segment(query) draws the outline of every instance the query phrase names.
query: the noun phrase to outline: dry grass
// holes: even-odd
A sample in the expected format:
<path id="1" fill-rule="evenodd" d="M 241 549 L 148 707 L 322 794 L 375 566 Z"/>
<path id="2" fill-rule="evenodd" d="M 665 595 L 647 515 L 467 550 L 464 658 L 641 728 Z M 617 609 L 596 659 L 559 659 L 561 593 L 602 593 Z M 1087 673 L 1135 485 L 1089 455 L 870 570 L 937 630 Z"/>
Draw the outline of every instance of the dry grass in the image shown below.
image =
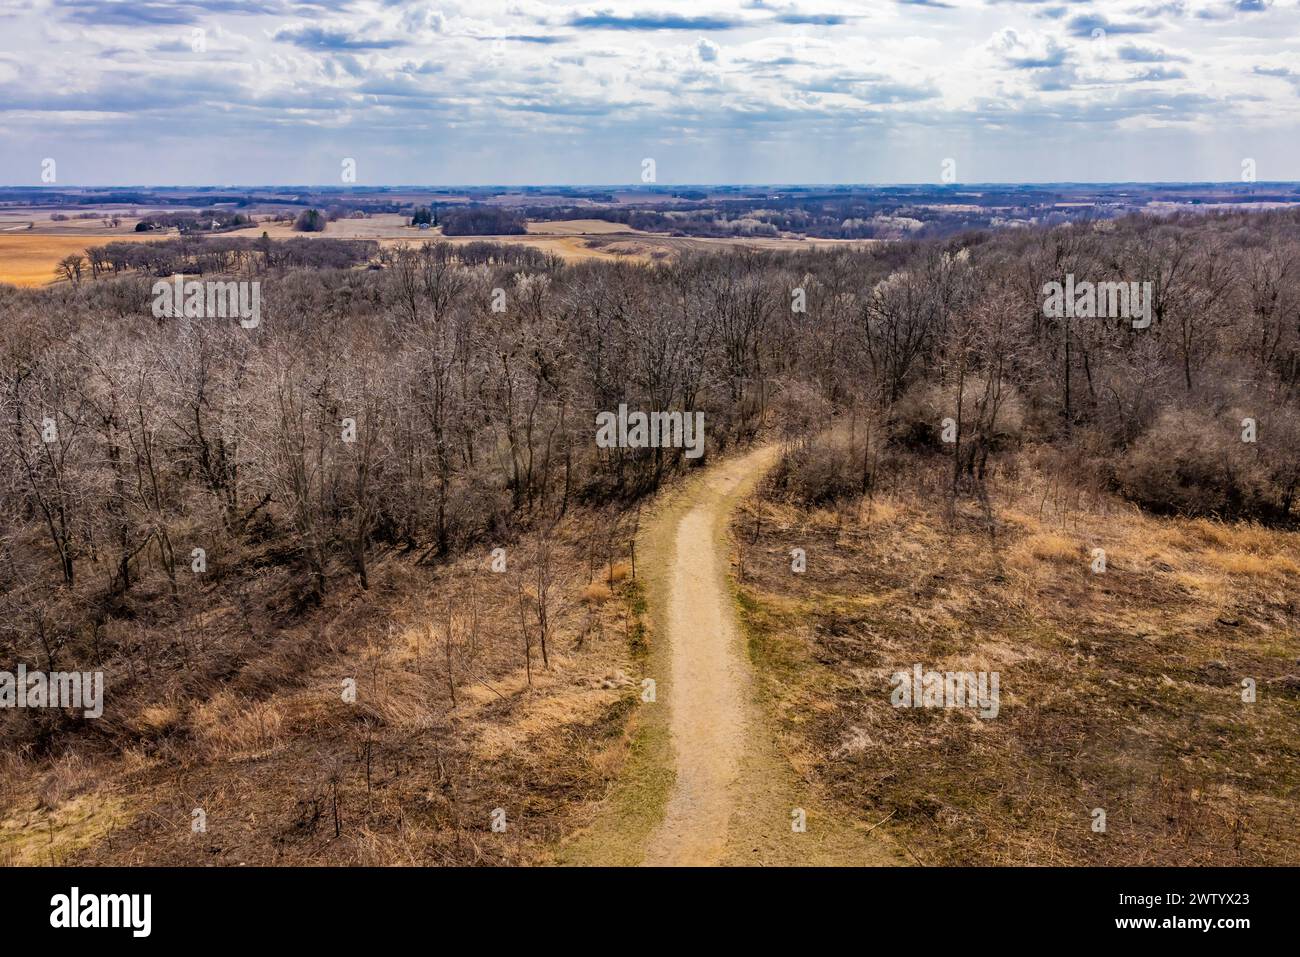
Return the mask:
<path id="1" fill-rule="evenodd" d="M 602 689 L 599 685 L 575 688 L 563 687 L 541 696 L 530 696 L 512 722 L 506 724 L 484 723 L 474 743 L 475 754 L 488 761 L 509 754 L 525 758 L 528 744 L 533 739 L 559 728 L 572 725 L 581 726 L 593 723 L 605 712 L 617 704 L 631 682 L 624 677 L 619 687 Z"/>
<path id="2" fill-rule="evenodd" d="M 613 591 L 609 585 L 602 581 L 596 581 L 587 585 L 582 589 L 581 598 L 584 603 L 598 605 L 608 601 L 613 595 Z"/>
<path id="3" fill-rule="evenodd" d="M 210 758 L 241 759 L 260 756 L 269 752 L 279 740 L 284 716 L 275 701 L 248 700 L 225 692 L 220 692 L 212 698 L 195 706 L 190 724 L 192 735 Z"/>
<path id="4" fill-rule="evenodd" d="M 1300 566 L 1288 556 L 1276 554 L 1268 555 L 1219 550 L 1208 550 L 1203 554 L 1204 561 L 1230 575 L 1235 575 L 1255 577 L 1276 576 L 1288 578 L 1300 575 Z"/>
<path id="5" fill-rule="evenodd" d="M 95 845 L 130 821 L 131 815 L 126 802 L 121 797 L 95 793 L 87 793 L 61 802 L 53 808 L 30 805 L 12 808 L 0 822 L 0 866 L 56 866 L 72 862 L 80 852 Z"/>
<path id="6" fill-rule="evenodd" d="M 532 663 L 526 669 L 517 595 L 532 593 L 536 543 L 526 536 L 510 544 L 510 568 L 523 576 L 492 574 L 479 553 L 429 568 L 397 555 L 375 560 L 368 593 L 341 575 L 321 607 L 298 619 L 279 611 L 283 578 L 266 574 L 251 616 L 222 604 L 220 579 L 162 633 L 184 635 L 184 667 L 141 690 L 110 688 L 109 705 L 95 737 L 64 736 L 53 758 L 8 759 L 0 794 L 0 859 L 48 864 L 51 819 L 56 861 L 85 864 L 511 864 L 539 859 L 589 816 L 624 762 L 630 743 L 625 731 L 640 689 L 635 648 L 643 640 L 640 599 L 628 560 L 607 554 L 608 520 L 572 513 L 551 544 L 554 570 L 548 668 L 542 663 L 535 615 L 528 613 Z M 143 642 L 135 628 L 161 629 L 156 622 L 106 624 L 105 641 Z M 491 832 L 490 811 L 507 809 L 507 833 Z M 195 808 L 206 814 L 206 833 L 190 829 Z M 356 701 L 343 701 L 343 681 L 355 682 Z M 131 795 L 120 802 L 90 795 Z"/>
<path id="7" fill-rule="evenodd" d="M 835 528 L 782 502 L 752 500 L 734 529 L 747 544 L 740 597 L 765 695 L 780 722 L 787 755 L 834 795 L 844 813 L 867 825 L 893 812 L 890 826 L 926 864 L 1294 864 L 1300 862 L 1300 594 L 1300 534 L 1255 526 L 1152 518 L 1096 495 L 1055 496 L 1030 472 L 1016 483 L 1002 482 L 993 533 L 973 506 L 948 520 L 943 502 L 897 492 L 890 521 L 867 521 L 880 508 L 841 509 L 838 514 L 862 517 Z M 916 663 L 933 670 L 999 671 L 1001 706 L 997 719 L 981 720 L 970 711 L 893 708 L 889 676 Z M 796 543 L 808 551 L 808 572 L 791 574 L 787 550 Z M 1106 833 L 1091 831 L 1091 811 L 1101 806 L 1107 813 Z M 1092 549 L 1106 550 L 1107 571 L 1092 573 Z M 1241 680 L 1254 680 L 1259 700 L 1243 703 Z"/>
<path id="8" fill-rule="evenodd" d="M 143 735 L 165 735 L 182 726 L 183 722 L 183 714 L 181 709 L 175 702 L 164 702 L 148 705 L 142 709 L 133 725 Z"/>
<path id="9" fill-rule="evenodd" d="M 1023 542 L 1017 550 L 1020 555 L 1027 555 L 1035 560 L 1062 563 L 1078 562 L 1082 554 L 1082 546 L 1080 542 L 1055 533 L 1039 533 L 1031 536 Z"/>

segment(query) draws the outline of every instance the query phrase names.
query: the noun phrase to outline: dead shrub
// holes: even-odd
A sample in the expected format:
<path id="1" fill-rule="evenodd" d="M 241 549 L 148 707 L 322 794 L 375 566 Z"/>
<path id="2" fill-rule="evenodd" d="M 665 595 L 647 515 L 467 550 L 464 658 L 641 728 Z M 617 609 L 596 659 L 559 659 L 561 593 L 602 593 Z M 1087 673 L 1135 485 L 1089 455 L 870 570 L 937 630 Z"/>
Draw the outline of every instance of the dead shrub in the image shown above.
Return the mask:
<path id="1" fill-rule="evenodd" d="M 1156 513 L 1230 517 L 1253 515 L 1278 516 L 1283 498 L 1255 444 L 1243 442 L 1235 423 L 1226 416 L 1214 416 L 1195 410 L 1171 411 L 1164 412 L 1147 432 L 1130 447 L 1117 469 L 1117 481 L 1125 497 Z"/>

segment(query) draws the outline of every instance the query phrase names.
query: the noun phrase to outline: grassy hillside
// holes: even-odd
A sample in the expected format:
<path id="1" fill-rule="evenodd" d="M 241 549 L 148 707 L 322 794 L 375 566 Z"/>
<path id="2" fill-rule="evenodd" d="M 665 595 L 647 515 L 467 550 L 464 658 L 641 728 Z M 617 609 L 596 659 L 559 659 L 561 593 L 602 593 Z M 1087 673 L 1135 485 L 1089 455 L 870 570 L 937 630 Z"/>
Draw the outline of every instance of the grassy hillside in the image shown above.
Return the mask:
<path id="1" fill-rule="evenodd" d="M 796 508 L 770 486 L 737 517 L 733 530 L 740 541 L 740 599 L 755 661 L 790 760 L 833 793 L 844 813 L 868 825 L 889 817 L 889 827 L 924 864 L 1294 864 L 1300 861 L 1300 827 L 1293 804 L 1300 782 L 1300 545 L 1296 533 L 1214 521 L 1151 517 L 1111 498 L 1045 477 L 1029 466 L 998 474 L 991 524 L 974 504 L 949 512 L 944 496 L 923 480 L 826 508 Z M 970 710 L 894 708 L 889 676 L 916 663 L 928 669 L 1000 672 L 1001 711 L 987 721 Z M 789 550 L 806 549 L 807 572 L 792 573 Z M 1256 702 L 1242 702 L 1242 679 L 1255 681 Z M 1091 828 L 1097 807 L 1107 814 L 1104 834 Z M 1095 548 L 1105 549 L 1106 571 L 1093 572 Z"/>

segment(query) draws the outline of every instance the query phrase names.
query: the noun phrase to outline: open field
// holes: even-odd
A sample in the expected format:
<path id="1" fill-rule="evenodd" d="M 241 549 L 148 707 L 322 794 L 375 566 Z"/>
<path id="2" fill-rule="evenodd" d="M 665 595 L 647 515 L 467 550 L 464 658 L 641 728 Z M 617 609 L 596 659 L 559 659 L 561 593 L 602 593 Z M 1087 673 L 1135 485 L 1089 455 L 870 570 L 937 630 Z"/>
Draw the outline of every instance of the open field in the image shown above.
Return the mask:
<path id="1" fill-rule="evenodd" d="M 147 213 L 153 210 L 132 207 L 130 212 L 125 207 L 105 205 L 70 211 L 65 207 L 0 207 L 0 235 L 30 230 L 44 234 L 61 235 L 112 236 L 132 233 L 140 217 L 129 213 Z M 118 216 L 119 224 L 113 227 L 105 227 L 104 219 Z M 79 212 L 94 213 L 104 218 L 76 218 Z M 60 215 L 68 218 L 55 220 L 54 215 Z"/>
<path id="2" fill-rule="evenodd" d="M 319 238 L 384 240 L 413 239 L 421 234 L 427 236 L 429 231 L 421 231 L 408 225 L 409 217 L 398 214 L 378 214 L 365 218 L 344 218 L 329 222 L 323 232 L 309 233 L 295 231 L 289 221 L 266 221 L 238 229 L 227 231 L 223 235 L 250 237 L 259 237 L 264 232 L 272 239 L 282 239 L 298 237 Z"/>
<path id="3" fill-rule="evenodd" d="M 530 221 L 526 227 L 530 235 L 584 236 L 626 233 L 639 233 L 643 231 L 631 229 L 622 223 L 594 220 Z"/>
<path id="4" fill-rule="evenodd" d="M 109 242 L 134 242 L 160 239 L 156 233 L 148 236 L 116 234 L 102 228 L 100 233 L 54 235 L 30 231 L 19 233 L 0 233 L 0 282 L 23 286 L 41 286 L 55 281 L 57 263 L 68 255 L 83 254 L 87 248 Z"/>
<path id="5" fill-rule="evenodd" d="M 134 220 L 114 229 L 107 229 L 97 221 L 49 222 L 47 214 L 43 220 L 26 217 L 0 218 L 0 281 L 22 286 L 39 286 L 55 281 L 58 262 L 68 255 L 85 253 L 88 247 L 111 242 L 145 242 L 173 238 L 178 234 L 173 229 L 142 234 L 134 233 Z M 225 232 L 220 235 L 256 238 L 266 233 L 271 239 L 308 238 L 363 239 L 375 240 L 386 246 L 420 243 L 437 239 L 460 243 L 484 240 L 525 244 L 573 261 L 589 259 L 618 258 L 615 252 L 589 248 L 586 243 L 587 236 L 609 236 L 609 231 L 588 232 L 572 229 L 551 232 L 541 228 L 529 236 L 480 237 L 442 237 L 439 229 L 421 230 L 405 225 L 409 218 L 394 214 L 362 219 L 344 219 L 329 223 L 325 231 L 317 233 L 295 232 L 289 222 L 260 222 L 255 225 Z M 26 223 L 37 222 L 36 228 L 28 230 Z M 532 224 L 543 228 L 551 224 Z"/>
<path id="6" fill-rule="evenodd" d="M 784 250 L 817 247 L 850 246 L 866 247 L 870 241 L 827 240 L 790 238 L 710 238 L 678 237 L 632 229 L 619 223 L 597 220 L 545 220 L 528 222 L 525 235 L 444 236 L 440 227 L 423 230 L 407 225 L 409 217 L 393 214 L 383 214 L 361 219 L 343 219 L 332 222 L 320 233 L 296 233 L 289 223 L 263 223 L 230 232 L 226 235 L 260 236 L 264 230 L 273 239 L 307 236 L 346 239 L 374 239 L 387 246 L 438 240 L 459 243 L 483 241 L 527 245 L 570 261 L 594 259 L 636 259 L 647 261 L 688 249 L 702 250 L 741 246 L 755 249 Z"/>
<path id="7" fill-rule="evenodd" d="M 633 238 L 648 235 L 629 230 L 620 224 L 597 221 L 579 221 L 533 222 L 528 224 L 528 233 L 523 235 L 443 236 L 440 226 L 423 230 L 409 225 L 409 216 L 382 214 L 362 219 L 343 219 L 328 223 L 324 231 L 316 233 L 295 232 L 289 222 L 263 223 L 230 232 L 225 235 L 256 237 L 266 232 L 271 239 L 284 239 L 297 237 L 377 240 L 381 245 L 390 247 L 406 244 L 417 245 L 424 242 L 443 241 L 461 244 L 484 241 L 526 245 L 558 256 L 567 261 L 619 258 L 617 253 L 590 247 L 587 243 L 588 238 L 615 236 Z"/>
<path id="8" fill-rule="evenodd" d="M 294 231 L 290 222 L 268 220 L 219 235 L 258 238 L 264 233 L 273 239 L 305 238 L 367 239 L 389 247 L 437 240 L 458 243 L 482 241 L 527 245 L 571 262 L 604 259 L 648 262 L 664 259 L 683 250 L 706 250 L 733 247 L 778 250 L 870 245 L 871 241 L 782 238 L 747 238 L 725 239 L 675 237 L 632 229 L 621 224 L 599 220 L 565 220 L 529 222 L 526 235 L 443 237 L 440 227 L 424 230 L 409 226 L 409 217 L 399 214 L 379 214 L 364 218 L 345 218 L 328 223 L 324 232 L 308 233 Z M 143 234 L 134 233 L 135 220 L 124 220 L 119 227 L 108 229 L 98 220 L 49 221 L 50 210 L 10 210 L 0 213 L 0 281 L 22 286 L 39 286 L 56 280 L 57 263 L 68 255 L 83 254 L 88 247 L 114 241 L 156 241 L 177 236 L 175 228 Z"/>
<path id="9" fill-rule="evenodd" d="M 805 510 L 759 494 L 734 521 L 744 582 L 738 591 L 750 633 L 750 648 L 791 761 L 832 794 L 839 811 L 866 825 L 889 814 L 891 831 L 926 865 L 964 864 L 1079 865 L 1297 864 L 1300 860 L 1300 823 L 1293 806 L 1300 782 L 1300 535 L 1251 525 L 1152 517 L 1027 472 L 997 496 L 993 537 L 974 507 L 947 521 L 940 495 L 913 487 L 832 508 Z M 919 663 L 927 670 L 999 672 L 1001 703 L 997 716 L 984 720 L 970 710 L 891 708 L 891 676 Z M 789 552 L 794 546 L 807 550 L 807 572 L 793 574 Z M 1097 547 L 1105 550 L 1105 572 L 1092 571 Z M 1095 808 L 1105 811 L 1105 833 L 1094 832 Z M 1253 681 L 1258 700 L 1243 702 L 1245 679 Z"/>

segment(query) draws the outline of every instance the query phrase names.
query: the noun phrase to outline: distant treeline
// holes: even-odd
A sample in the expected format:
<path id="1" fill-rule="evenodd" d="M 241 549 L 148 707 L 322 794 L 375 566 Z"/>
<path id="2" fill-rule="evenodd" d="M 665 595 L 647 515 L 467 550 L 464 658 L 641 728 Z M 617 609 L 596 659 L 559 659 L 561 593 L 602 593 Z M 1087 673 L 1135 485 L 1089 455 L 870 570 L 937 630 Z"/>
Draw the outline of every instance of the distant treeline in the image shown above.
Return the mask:
<path id="1" fill-rule="evenodd" d="M 1004 225 L 1049 226 L 1125 215 L 1144 196 L 1172 203 L 1300 202 L 1300 190 L 1288 186 L 1261 187 L 1258 192 L 1244 192 L 1228 187 L 1216 192 L 1206 188 L 1144 187 L 1129 194 L 1098 190 L 1092 193 L 1053 187 L 981 187 L 977 193 L 953 185 L 848 189 L 791 188 L 774 195 L 708 199 L 699 191 L 675 192 L 676 202 L 665 200 L 637 206 L 525 206 L 524 213 L 531 220 L 572 220 L 593 219 L 623 224 L 633 229 L 702 238 L 758 237 L 791 234 L 813 238 L 857 240 L 942 238 L 973 230 L 998 228 Z M 1061 205 L 1067 199 L 1079 200 L 1071 205 Z"/>
<path id="2" fill-rule="evenodd" d="M 378 268 L 392 266 L 397 252 L 381 249 L 374 240 L 304 239 L 272 240 L 268 238 L 190 236 L 150 242 L 112 242 L 88 248 L 82 264 L 91 279 L 102 279 L 129 273 L 160 277 L 181 273 L 188 275 L 253 275 L 290 269 L 346 269 L 372 262 Z M 553 268 L 554 257 L 535 248 L 523 245 L 477 241 L 462 244 L 426 243 L 421 247 L 432 261 L 470 266 L 499 265 L 535 269 Z"/>
<path id="3" fill-rule="evenodd" d="M 291 268 L 338 269 L 365 263 L 376 254 L 378 243 L 367 240 L 307 239 L 272 240 L 264 238 L 194 236 L 153 242 L 114 242 L 88 248 L 86 255 L 92 278 L 134 272 L 157 276 L 166 276 L 178 273 L 201 275 L 225 273 L 249 273 Z"/>
<path id="4" fill-rule="evenodd" d="M 425 245 L 431 258 L 437 262 L 456 262 L 468 266 L 487 265 L 504 265 L 534 269 L 550 269 L 555 267 L 556 257 L 533 247 L 514 243 L 497 243 L 486 241 L 476 241 L 463 244 L 438 243 Z M 387 261 L 386 257 L 381 256 L 381 261 Z"/>
<path id="5" fill-rule="evenodd" d="M 441 220 L 444 234 L 450 236 L 475 235 L 501 235 L 522 234 L 526 232 L 524 215 L 519 209 L 497 206 L 450 207 L 441 213 Z"/>
<path id="6" fill-rule="evenodd" d="M 523 210 L 530 219 L 571 220 L 593 219 L 624 224 L 630 228 L 685 237 L 717 238 L 758 237 L 792 234 L 815 238 L 862 239 L 934 238 L 997 225 L 1010 214 L 1004 209 L 956 210 L 904 205 L 893 199 L 869 199 L 842 196 L 819 198 L 795 196 L 762 200 L 729 200 L 678 203 L 661 209 L 577 206 L 555 207 L 530 206 Z M 1042 224 L 1051 225 L 1069 221 L 1072 216 L 1057 210 L 1044 210 Z M 1078 208 L 1072 218 L 1097 215 L 1094 210 Z M 1030 207 L 1016 207 L 1022 216 L 1030 216 Z"/>

